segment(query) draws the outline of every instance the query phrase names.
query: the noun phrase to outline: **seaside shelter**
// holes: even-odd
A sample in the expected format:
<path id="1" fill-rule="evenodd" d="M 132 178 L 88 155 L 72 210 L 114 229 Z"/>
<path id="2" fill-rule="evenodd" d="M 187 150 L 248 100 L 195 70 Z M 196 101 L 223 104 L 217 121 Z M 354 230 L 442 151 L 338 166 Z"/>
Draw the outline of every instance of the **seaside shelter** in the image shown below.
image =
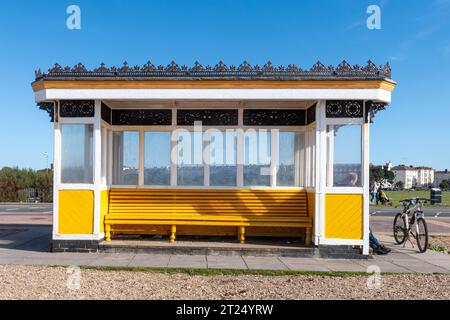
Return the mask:
<path id="1" fill-rule="evenodd" d="M 54 248 L 90 248 L 121 235 L 161 235 L 173 243 L 179 235 L 234 237 L 243 244 L 250 237 L 299 237 L 307 245 L 330 248 L 359 248 L 363 254 L 369 254 L 369 128 L 375 114 L 389 104 L 396 84 L 392 79 L 389 64 L 378 66 L 370 61 L 364 66 L 352 66 L 344 61 L 337 66 L 325 66 L 319 62 L 306 70 L 295 65 L 275 66 L 268 61 L 263 67 L 244 62 L 237 66 L 218 63 L 214 66 L 204 66 L 197 62 L 189 67 L 172 62 L 164 66 L 156 66 L 149 62 L 142 66 L 107 67 L 103 64 L 91 71 L 81 64 L 64 68 L 57 64 L 45 73 L 38 70 L 32 86 L 37 104 L 49 113 L 54 125 L 54 208 L 52 240 Z"/>

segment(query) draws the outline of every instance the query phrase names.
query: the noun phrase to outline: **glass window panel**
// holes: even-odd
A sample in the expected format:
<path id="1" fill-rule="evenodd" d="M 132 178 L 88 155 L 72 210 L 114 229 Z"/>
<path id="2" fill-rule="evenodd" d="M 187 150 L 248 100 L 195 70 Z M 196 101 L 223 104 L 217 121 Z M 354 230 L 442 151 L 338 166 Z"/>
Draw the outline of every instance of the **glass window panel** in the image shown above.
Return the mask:
<path id="1" fill-rule="evenodd" d="M 177 177 L 177 184 L 180 186 L 204 186 L 203 146 L 203 132 L 194 132 L 178 131 L 178 154 Z"/>
<path id="2" fill-rule="evenodd" d="M 107 184 L 106 178 L 107 174 L 107 155 L 108 135 L 108 131 L 106 128 L 102 128 L 101 131 L 101 157 L 102 161 L 101 166 L 101 178 L 102 184 Z"/>
<path id="3" fill-rule="evenodd" d="M 236 186 L 237 170 L 237 137 L 236 132 L 230 131 L 226 132 L 212 131 L 210 133 L 210 146 L 209 150 L 210 156 L 210 186 Z"/>
<path id="4" fill-rule="evenodd" d="M 144 185 L 170 185 L 170 172 L 171 162 L 170 158 L 171 154 L 171 136 L 170 132 L 145 132 L 144 137 Z"/>
<path id="5" fill-rule="evenodd" d="M 252 130 L 248 130 L 244 135 L 244 185 L 249 186 L 270 186 L 271 144 L 271 133 L 266 130 L 260 130 L 256 131 Z"/>
<path id="6" fill-rule="evenodd" d="M 362 146 L 361 142 L 362 134 L 362 129 L 361 125 L 337 125 L 333 126 L 328 126 L 328 153 L 328 169 L 333 171 L 328 173 L 328 185 L 336 187 L 362 187 L 361 173 L 362 165 L 361 161 L 362 153 Z"/>
<path id="7" fill-rule="evenodd" d="M 299 145 L 299 140 L 303 137 L 302 133 L 288 132 L 279 132 L 278 153 L 277 186 L 295 186 L 296 182 L 295 180 L 296 170 L 296 155 L 297 149 Z"/>
<path id="8" fill-rule="evenodd" d="M 61 183 L 93 183 L 93 125 L 89 124 L 62 124 L 61 127 Z"/>
<path id="9" fill-rule="evenodd" d="M 120 185 L 138 185 L 139 152 L 139 133 L 135 131 L 124 131 L 122 132 L 113 132 L 113 184 Z"/>

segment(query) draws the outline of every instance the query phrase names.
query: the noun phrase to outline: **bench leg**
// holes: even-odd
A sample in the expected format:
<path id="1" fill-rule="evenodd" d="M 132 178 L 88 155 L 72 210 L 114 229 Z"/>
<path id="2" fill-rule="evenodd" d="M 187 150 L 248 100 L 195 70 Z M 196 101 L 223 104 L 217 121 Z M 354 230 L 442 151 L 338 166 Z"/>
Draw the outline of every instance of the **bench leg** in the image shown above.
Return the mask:
<path id="1" fill-rule="evenodd" d="M 172 225 L 171 227 L 170 242 L 173 243 L 175 242 L 176 238 L 176 225 Z"/>
<path id="2" fill-rule="evenodd" d="M 111 242 L 111 225 L 109 224 L 105 224 L 105 240 L 109 242 L 110 240 Z"/>
<path id="3" fill-rule="evenodd" d="M 311 228 L 306 228 L 305 235 L 305 245 L 311 245 Z"/>
<path id="4" fill-rule="evenodd" d="M 241 244 L 244 244 L 245 242 L 245 227 L 238 227 L 238 239 Z"/>

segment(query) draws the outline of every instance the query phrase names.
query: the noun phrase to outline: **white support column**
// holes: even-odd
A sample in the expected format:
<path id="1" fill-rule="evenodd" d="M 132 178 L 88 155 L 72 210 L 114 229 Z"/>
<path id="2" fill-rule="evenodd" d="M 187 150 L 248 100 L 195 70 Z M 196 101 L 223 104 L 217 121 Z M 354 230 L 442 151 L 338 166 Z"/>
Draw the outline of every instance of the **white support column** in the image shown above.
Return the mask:
<path id="1" fill-rule="evenodd" d="M 314 241 L 316 245 L 320 244 L 325 232 L 325 206 L 326 170 L 326 128 L 325 109 L 326 101 L 322 100 L 318 102 L 316 109 L 316 123 L 315 146 L 315 168 L 314 172 L 315 182 L 315 188 L 316 192 L 315 197 L 316 202 L 315 205 L 315 234 Z"/>
<path id="2" fill-rule="evenodd" d="M 334 162 L 334 135 L 335 133 L 334 128 L 328 132 L 327 133 L 327 149 L 326 147 L 327 153 L 326 157 L 327 161 L 327 170 L 326 174 L 327 180 L 327 186 L 333 186 L 334 184 L 333 168 Z"/>
<path id="3" fill-rule="evenodd" d="M 106 188 L 107 184 L 107 156 L 107 148 L 108 138 L 107 131 L 108 131 L 106 127 L 102 127 L 101 129 L 102 141 L 101 146 L 102 144 L 102 157 L 101 178 L 101 184 L 103 188 Z"/>
<path id="4" fill-rule="evenodd" d="M 369 223 L 370 218 L 369 195 L 369 191 L 370 169 L 369 167 L 370 163 L 370 115 L 368 115 L 368 119 L 366 123 L 363 124 L 362 140 L 363 160 L 363 170 L 362 174 L 363 190 L 363 252 L 364 256 L 369 254 Z"/>
<path id="5" fill-rule="evenodd" d="M 94 235 L 100 235 L 100 227 L 101 205 L 101 188 L 102 180 L 101 173 L 102 158 L 101 121 L 101 100 L 95 100 L 94 132 L 94 223 L 93 225 Z"/>
<path id="6" fill-rule="evenodd" d="M 59 186 L 61 182 L 61 148 L 62 140 L 61 129 L 61 125 L 59 121 L 59 102 L 55 103 L 54 116 L 54 154 L 53 167 L 54 171 L 53 186 L 53 240 L 57 236 L 59 227 L 58 221 L 59 211 Z"/>
<path id="7" fill-rule="evenodd" d="M 310 178 L 312 173 L 311 158 L 311 148 L 310 141 L 311 141 L 310 137 L 311 133 L 310 131 L 306 131 L 305 134 L 305 143 L 304 148 L 305 152 L 304 162 L 305 160 L 304 171 L 304 181 L 306 186 L 311 188 L 313 187 L 311 181 L 312 179 Z"/>

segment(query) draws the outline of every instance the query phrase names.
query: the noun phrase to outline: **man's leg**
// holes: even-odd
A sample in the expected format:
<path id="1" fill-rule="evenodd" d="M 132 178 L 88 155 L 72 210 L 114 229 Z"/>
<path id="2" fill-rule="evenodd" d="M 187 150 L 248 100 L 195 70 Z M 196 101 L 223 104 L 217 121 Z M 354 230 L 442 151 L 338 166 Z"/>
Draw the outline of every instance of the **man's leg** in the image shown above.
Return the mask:
<path id="1" fill-rule="evenodd" d="M 369 226 L 369 232 L 370 230 L 369 237 L 369 243 L 371 248 L 374 249 L 378 249 L 380 246 L 380 244 L 374 235 L 371 228 Z"/>

